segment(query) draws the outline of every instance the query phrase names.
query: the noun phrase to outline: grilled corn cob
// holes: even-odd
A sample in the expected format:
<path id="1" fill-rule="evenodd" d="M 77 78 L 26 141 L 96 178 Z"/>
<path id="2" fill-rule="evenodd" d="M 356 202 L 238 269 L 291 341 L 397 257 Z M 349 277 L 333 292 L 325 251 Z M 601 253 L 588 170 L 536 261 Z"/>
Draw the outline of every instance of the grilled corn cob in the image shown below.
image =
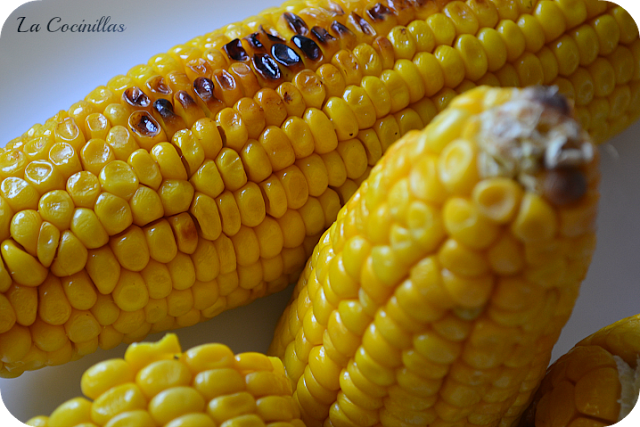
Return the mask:
<path id="1" fill-rule="evenodd" d="M 550 367 L 537 392 L 533 401 L 520 422 L 519 427 L 564 427 L 568 426 L 591 427 L 602 427 L 614 424 L 626 417 L 636 405 L 640 388 L 640 314 L 619 321 L 602 329 L 581 341 L 566 354 L 561 357 Z"/>
<path id="2" fill-rule="evenodd" d="M 62 404 L 48 416 L 39 416 L 26 421 L 28 425 L 42 427 L 103 426 L 108 427 L 153 427 L 157 426 L 176 427 L 304 427 L 299 418 L 299 411 L 291 396 L 291 387 L 285 375 L 281 360 L 256 353 L 245 353 L 234 355 L 228 347 L 220 344 L 205 344 L 183 352 L 175 334 L 167 334 L 163 339 L 155 343 L 130 344 L 123 359 L 112 359 L 101 362 L 88 369 L 82 376 L 81 386 L 84 396 L 72 399 Z"/>
<path id="3" fill-rule="evenodd" d="M 405 132 L 425 126 L 457 94 L 478 85 L 554 84 L 575 98 L 577 116 L 598 141 L 623 128 L 640 110 L 640 44 L 635 23 L 621 7 L 594 0 L 520 1 L 513 0 L 463 1 L 402 0 L 349 2 L 316 0 L 292 2 L 177 46 L 95 89 L 86 98 L 10 142 L 0 155 L 0 376 L 10 377 L 48 365 L 61 364 L 96 350 L 143 338 L 147 333 L 191 325 L 295 282 L 317 240 L 387 148 Z"/>
<path id="4" fill-rule="evenodd" d="M 595 152 L 570 114 L 565 98 L 541 87 L 527 90 L 478 88 L 458 97 L 423 132 L 410 132 L 385 154 L 321 239 L 295 289 L 293 298 L 280 320 L 269 353 L 282 358 L 307 427 L 326 426 L 510 426 L 519 416 L 549 364 L 551 349 L 570 314 L 593 251 L 598 179 Z"/>

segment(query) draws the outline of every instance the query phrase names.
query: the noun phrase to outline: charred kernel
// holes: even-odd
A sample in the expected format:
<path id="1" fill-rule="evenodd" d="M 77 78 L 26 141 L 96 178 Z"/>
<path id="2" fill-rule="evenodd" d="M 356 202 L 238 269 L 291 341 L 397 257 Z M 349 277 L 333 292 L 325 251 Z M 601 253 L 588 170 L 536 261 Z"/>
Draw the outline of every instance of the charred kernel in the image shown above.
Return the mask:
<path id="1" fill-rule="evenodd" d="M 355 12 L 352 12 L 349 18 L 349 21 L 359 28 L 362 33 L 368 36 L 375 36 L 376 32 L 374 28 L 363 18 Z"/>
<path id="2" fill-rule="evenodd" d="M 262 43 L 259 38 L 259 33 L 256 32 L 249 35 L 244 38 L 248 43 L 250 47 L 256 50 L 260 51 L 265 49 L 265 47 Z"/>
<path id="3" fill-rule="evenodd" d="M 130 118 L 130 123 L 132 126 L 134 131 L 143 136 L 147 137 L 151 137 L 155 136 L 160 132 L 160 128 L 158 124 L 150 115 L 145 112 L 134 112 Z"/>
<path id="4" fill-rule="evenodd" d="M 367 14 L 372 20 L 377 21 L 384 21 L 386 15 L 393 15 L 393 11 L 392 11 L 381 3 L 378 3 L 371 8 L 367 10 Z"/>
<path id="5" fill-rule="evenodd" d="M 141 90 L 137 87 L 134 86 L 126 89 L 123 93 L 123 100 L 133 107 L 146 109 L 151 105 L 151 101 L 149 97 Z"/>
<path id="6" fill-rule="evenodd" d="M 311 39 L 300 35 L 292 36 L 292 41 L 296 47 L 298 47 L 309 59 L 313 60 L 317 60 L 322 56 L 322 52 L 317 44 Z"/>
<path id="7" fill-rule="evenodd" d="M 266 54 L 262 54 L 258 53 L 253 56 L 253 63 L 256 70 L 262 77 L 271 80 L 277 80 L 281 78 L 282 74 L 280 69 L 278 65 L 270 55 Z"/>
<path id="8" fill-rule="evenodd" d="M 209 111 L 210 117 L 215 115 L 220 109 L 224 108 L 224 105 L 222 101 L 216 97 L 215 90 L 215 84 L 211 79 L 204 77 L 197 77 L 193 84 L 194 90 L 196 94 L 206 105 L 206 107 Z"/>
<path id="9" fill-rule="evenodd" d="M 284 12 L 283 16 L 286 21 L 288 25 L 296 34 L 303 36 L 309 34 L 309 29 L 305 22 L 298 16 L 294 14 L 289 12 Z"/>
<path id="10" fill-rule="evenodd" d="M 197 108 L 197 105 L 195 101 L 186 91 L 182 90 L 181 90 L 176 93 L 175 99 L 177 99 L 183 107 L 185 109 L 193 108 Z"/>
<path id="11" fill-rule="evenodd" d="M 343 25 L 339 22 L 334 20 L 331 24 L 331 28 L 335 34 L 339 37 L 355 37 L 355 34 L 348 28 Z"/>
<path id="12" fill-rule="evenodd" d="M 544 178 L 543 185 L 543 190 L 545 197 L 555 205 L 561 206 L 573 203 L 581 199 L 586 194 L 588 185 L 586 178 L 583 172 L 576 168 L 557 168 L 547 172 Z"/>
<path id="13" fill-rule="evenodd" d="M 288 67 L 303 63 L 302 60 L 298 54 L 291 48 L 284 44 L 277 43 L 272 46 L 271 53 L 274 59 L 281 64 Z"/>
<path id="14" fill-rule="evenodd" d="M 230 42 L 223 46 L 223 49 L 230 59 L 238 61 L 244 61 L 248 59 L 248 55 L 244 49 L 240 40 L 236 38 Z"/>
<path id="15" fill-rule="evenodd" d="M 315 26 L 311 29 L 311 32 L 321 44 L 327 44 L 335 40 L 335 37 L 334 37 L 325 29 L 321 27 Z"/>
<path id="16" fill-rule="evenodd" d="M 160 116 L 164 120 L 168 119 L 176 117 L 173 106 L 171 102 L 162 98 L 157 100 L 153 104 L 153 108 Z"/>

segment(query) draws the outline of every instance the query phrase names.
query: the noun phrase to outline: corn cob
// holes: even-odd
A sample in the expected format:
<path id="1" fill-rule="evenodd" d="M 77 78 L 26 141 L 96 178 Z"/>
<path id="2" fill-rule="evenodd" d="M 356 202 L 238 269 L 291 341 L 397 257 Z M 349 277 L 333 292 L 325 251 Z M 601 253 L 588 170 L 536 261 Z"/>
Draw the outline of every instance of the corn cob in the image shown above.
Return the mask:
<path id="1" fill-rule="evenodd" d="M 327 426 L 508 426 L 519 417 L 548 365 L 551 349 L 570 314 L 593 251 L 598 176 L 593 148 L 581 135 L 564 98 L 540 87 L 526 90 L 477 88 L 456 98 L 423 132 L 410 132 L 385 154 L 321 239 L 295 289 L 293 298 L 280 320 L 269 353 L 282 358 L 306 427 Z"/>
<path id="2" fill-rule="evenodd" d="M 531 404 L 520 422 L 519 427 L 565 427 L 569 426 L 588 427 L 603 427 L 619 422 L 629 414 L 636 404 L 640 390 L 640 314 L 619 321 L 602 329 L 581 341 L 567 353 L 559 358 L 548 370 Z"/>
<path id="3" fill-rule="evenodd" d="M 266 427 L 304 427 L 299 417 L 299 411 L 291 396 L 291 387 L 285 375 L 281 360 L 256 353 L 245 353 L 234 355 L 228 347 L 220 344 L 205 344 L 183 352 L 175 334 L 168 334 L 158 342 L 133 344 L 128 347 L 123 359 L 111 359 L 98 363 L 84 372 L 81 381 L 82 392 L 86 396 L 72 399 L 62 404 L 48 416 L 38 416 L 27 421 L 27 425 L 38 427 L 104 426 L 109 427 Z"/>
<path id="4" fill-rule="evenodd" d="M 511 0 L 345 2 L 311 1 L 290 3 L 177 46 L 95 89 L 86 98 L 10 142 L 0 155 L 0 377 L 14 377 L 27 370 L 64 363 L 96 350 L 138 340 L 150 333 L 191 325 L 295 282 L 317 240 L 387 148 L 405 132 L 425 126 L 457 94 L 478 85 L 554 84 L 575 98 L 577 116 L 598 141 L 622 129 L 640 110 L 640 43 L 635 23 L 621 7 L 594 0 L 521 1 Z"/>

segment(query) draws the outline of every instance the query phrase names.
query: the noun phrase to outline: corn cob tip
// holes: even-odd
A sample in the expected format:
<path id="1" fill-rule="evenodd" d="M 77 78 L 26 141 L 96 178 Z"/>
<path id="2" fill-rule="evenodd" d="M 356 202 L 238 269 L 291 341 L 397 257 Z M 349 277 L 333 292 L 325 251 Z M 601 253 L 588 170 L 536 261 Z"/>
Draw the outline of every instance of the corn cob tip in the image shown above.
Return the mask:
<path id="1" fill-rule="evenodd" d="M 557 87 L 536 86 L 515 93 L 510 101 L 486 111 L 477 117 L 480 127 L 478 135 L 478 144 L 481 151 L 478 156 L 479 172 L 482 178 L 500 177 L 515 178 L 528 190 L 542 195 L 555 205 L 566 205 L 577 201 L 582 198 L 587 191 L 587 182 L 584 167 L 594 159 L 594 147 L 586 133 L 575 118 L 568 100 L 560 94 Z"/>

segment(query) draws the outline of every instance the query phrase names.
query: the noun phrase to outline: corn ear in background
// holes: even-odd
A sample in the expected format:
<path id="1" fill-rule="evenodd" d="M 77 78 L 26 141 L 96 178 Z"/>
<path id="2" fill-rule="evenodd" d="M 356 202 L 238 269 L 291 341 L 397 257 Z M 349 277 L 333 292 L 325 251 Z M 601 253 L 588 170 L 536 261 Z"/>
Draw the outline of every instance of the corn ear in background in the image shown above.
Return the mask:
<path id="1" fill-rule="evenodd" d="M 612 425 L 624 419 L 636 405 L 640 388 L 640 314 L 619 321 L 602 329 L 581 341 L 567 353 L 559 358 L 548 370 L 532 403 L 521 420 L 519 427 L 581 426 L 590 427 L 602 427 Z"/>
<path id="2" fill-rule="evenodd" d="M 123 358 L 106 360 L 91 367 L 82 375 L 81 386 L 84 397 L 73 398 L 57 407 L 50 416 L 37 416 L 27 421 L 27 425 L 38 427 L 103 426 L 110 427 L 215 427 L 304 427 L 299 418 L 299 411 L 291 396 L 291 389 L 280 360 L 257 353 L 243 353 L 236 355 L 227 347 L 221 344 L 204 344 L 183 352 L 175 334 L 168 334 L 158 342 L 129 345 Z"/>

